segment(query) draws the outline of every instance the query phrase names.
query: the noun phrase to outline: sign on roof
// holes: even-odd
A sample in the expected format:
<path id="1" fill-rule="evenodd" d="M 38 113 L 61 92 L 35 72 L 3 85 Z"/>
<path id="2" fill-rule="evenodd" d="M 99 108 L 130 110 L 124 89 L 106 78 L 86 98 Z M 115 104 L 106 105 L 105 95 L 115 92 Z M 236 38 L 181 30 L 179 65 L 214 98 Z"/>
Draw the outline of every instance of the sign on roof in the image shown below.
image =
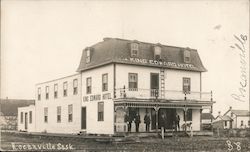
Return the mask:
<path id="1" fill-rule="evenodd" d="M 195 70 L 197 69 L 193 64 L 183 63 L 169 62 L 171 61 L 165 62 L 167 61 L 160 61 L 148 59 L 136 58 L 120 58 L 121 61 L 129 63 L 140 64 L 150 65 L 157 66 L 162 66 L 172 68 L 187 69 L 191 70 Z"/>

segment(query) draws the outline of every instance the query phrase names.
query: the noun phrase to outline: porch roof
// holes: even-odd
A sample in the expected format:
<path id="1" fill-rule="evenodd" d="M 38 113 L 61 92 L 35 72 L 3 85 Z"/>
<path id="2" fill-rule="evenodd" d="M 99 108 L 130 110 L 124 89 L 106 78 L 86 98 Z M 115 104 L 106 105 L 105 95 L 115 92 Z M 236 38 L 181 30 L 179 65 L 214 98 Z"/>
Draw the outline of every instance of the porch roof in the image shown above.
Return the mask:
<path id="1" fill-rule="evenodd" d="M 127 98 L 124 98 L 120 99 L 115 99 L 114 102 L 115 105 L 122 105 L 130 107 L 156 107 L 154 106 L 163 107 L 174 107 L 179 108 L 177 107 L 184 108 L 185 106 L 187 107 L 191 107 L 201 109 L 203 105 L 204 106 L 213 106 L 211 105 L 215 102 L 207 101 L 203 101 L 185 100 L 174 100 L 168 101 L 170 100 L 163 100 L 145 99 L 135 99 Z"/>

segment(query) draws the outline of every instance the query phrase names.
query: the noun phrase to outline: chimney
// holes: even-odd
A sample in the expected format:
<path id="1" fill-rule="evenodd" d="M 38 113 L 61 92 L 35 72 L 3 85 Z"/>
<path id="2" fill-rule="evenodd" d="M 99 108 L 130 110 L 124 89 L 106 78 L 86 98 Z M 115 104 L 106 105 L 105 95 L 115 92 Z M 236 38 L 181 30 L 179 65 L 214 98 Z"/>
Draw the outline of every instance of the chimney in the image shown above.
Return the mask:
<path id="1" fill-rule="evenodd" d="M 231 107 L 230 105 L 229 110 L 232 110 L 232 106 Z"/>

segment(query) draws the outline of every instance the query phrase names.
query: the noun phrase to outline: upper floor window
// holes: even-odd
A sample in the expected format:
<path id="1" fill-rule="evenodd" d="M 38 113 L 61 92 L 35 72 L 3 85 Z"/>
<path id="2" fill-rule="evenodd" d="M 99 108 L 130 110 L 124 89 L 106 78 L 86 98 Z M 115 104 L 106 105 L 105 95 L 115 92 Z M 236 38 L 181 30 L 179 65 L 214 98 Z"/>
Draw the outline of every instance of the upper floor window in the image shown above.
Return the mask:
<path id="1" fill-rule="evenodd" d="M 191 89 L 191 79 L 189 78 L 185 78 L 184 76 L 183 81 L 183 92 L 187 94 L 190 93 Z"/>
<path id="2" fill-rule="evenodd" d="M 68 121 L 71 122 L 73 121 L 73 105 L 71 104 L 69 105 L 68 106 Z"/>
<path id="3" fill-rule="evenodd" d="M 183 54 L 184 58 L 184 62 L 186 63 L 190 63 L 191 61 L 190 54 L 190 50 L 184 50 L 184 56 Z"/>
<path id="4" fill-rule="evenodd" d="M 131 57 L 137 57 L 138 56 L 139 44 L 137 43 L 131 43 Z"/>
<path id="5" fill-rule="evenodd" d="M 63 85 L 63 96 L 66 97 L 67 95 L 67 90 L 68 86 L 67 82 L 64 82 Z"/>
<path id="6" fill-rule="evenodd" d="M 48 107 L 45 107 L 44 110 L 44 122 L 47 123 L 48 121 Z"/>
<path id="7" fill-rule="evenodd" d="M 185 114 L 185 110 L 184 113 L 184 118 L 183 116 L 185 122 L 186 121 L 192 121 L 192 109 L 188 109 L 186 112 L 186 116 Z M 186 120 L 186 118 L 187 118 L 187 119 Z"/>
<path id="8" fill-rule="evenodd" d="M 89 63 L 91 59 L 90 58 L 90 48 L 87 48 L 86 51 L 86 63 Z"/>
<path id="9" fill-rule="evenodd" d="M 137 91 L 138 87 L 138 74 L 136 73 L 129 73 L 129 84 L 128 84 L 130 92 L 131 91 Z"/>
<path id="10" fill-rule="evenodd" d="M 161 47 L 157 45 L 158 46 L 154 46 L 154 59 L 156 60 L 160 60 L 161 58 Z"/>
<path id="11" fill-rule="evenodd" d="M 227 121 L 225 121 L 225 127 L 227 127 Z"/>
<path id="12" fill-rule="evenodd" d="M 87 94 L 91 94 L 92 82 L 91 77 L 88 77 L 86 80 L 86 92 Z"/>
<path id="13" fill-rule="evenodd" d="M 78 81 L 79 80 L 75 79 L 73 81 L 73 93 L 74 95 L 78 94 Z"/>
<path id="14" fill-rule="evenodd" d="M 46 99 L 49 99 L 49 86 L 46 86 Z"/>
<path id="15" fill-rule="evenodd" d="M 41 88 L 39 86 L 38 91 L 38 100 L 41 100 Z"/>
<path id="16" fill-rule="evenodd" d="M 104 121 L 104 102 L 98 102 L 98 121 Z"/>
<path id="17" fill-rule="evenodd" d="M 29 123 L 32 123 L 32 111 L 29 111 Z"/>
<path id="18" fill-rule="evenodd" d="M 54 98 L 58 98 L 58 84 L 54 84 Z"/>
<path id="19" fill-rule="evenodd" d="M 23 122 L 23 112 L 21 112 L 21 116 L 20 121 L 21 125 Z"/>
<path id="20" fill-rule="evenodd" d="M 103 74 L 102 77 L 102 91 L 108 91 L 108 74 Z"/>
<path id="21" fill-rule="evenodd" d="M 61 106 L 58 106 L 57 109 L 57 122 L 60 123 L 61 121 Z"/>

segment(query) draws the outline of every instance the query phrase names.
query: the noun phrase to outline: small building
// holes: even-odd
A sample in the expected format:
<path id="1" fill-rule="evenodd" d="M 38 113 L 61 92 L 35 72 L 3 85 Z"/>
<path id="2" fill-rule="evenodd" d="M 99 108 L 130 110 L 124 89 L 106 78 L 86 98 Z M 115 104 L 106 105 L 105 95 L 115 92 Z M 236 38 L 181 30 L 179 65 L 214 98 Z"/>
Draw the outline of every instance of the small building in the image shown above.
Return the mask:
<path id="1" fill-rule="evenodd" d="M 18 113 L 18 107 L 25 107 L 30 105 L 34 105 L 35 101 L 36 100 L 32 100 L 16 99 L 11 99 L 5 98 L 7 99 L 0 99 L 1 110 L 0 115 L 0 119 L 1 129 L 4 130 L 17 130 L 18 118 L 17 119 Z"/>
<path id="2" fill-rule="evenodd" d="M 166 130 L 172 130 L 177 114 L 180 118 L 180 125 L 192 122 L 193 131 L 201 131 L 201 114 L 203 109 L 207 109 L 211 110 L 214 102 L 211 91 L 203 92 L 202 87 L 202 73 L 207 71 L 203 65 L 196 49 L 194 49 L 142 42 L 135 40 L 129 40 L 114 38 L 104 38 L 104 40 L 84 49 L 82 55 L 80 63 L 76 74 L 45 82 L 36 84 L 36 103 L 34 107 L 20 109 L 19 116 L 22 110 L 35 110 L 34 118 L 35 126 L 34 131 L 39 132 L 64 133 L 74 133 L 85 132 L 91 134 L 112 134 L 128 132 L 127 122 L 125 120 L 125 115 L 128 115 L 131 122 L 131 133 L 136 131 L 135 119 L 137 112 L 140 116 L 140 124 L 138 127 L 139 132 L 145 132 L 144 116 L 148 112 L 150 119 L 150 127 L 149 132 L 156 132 L 160 128 L 159 123 L 160 115 L 166 115 Z M 33 127 L 27 126 L 28 130 Z"/>
<path id="3" fill-rule="evenodd" d="M 223 115 L 228 116 L 233 120 L 232 124 L 232 128 L 250 128 L 250 112 L 247 110 L 236 110 L 231 108 L 233 107 L 229 107 L 229 110 L 225 112 L 225 114 Z"/>
<path id="4" fill-rule="evenodd" d="M 235 110 L 231 108 L 233 107 L 229 107 L 229 109 L 221 116 L 219 111 L 219 115 L 218 115 L 213 123 L 214 124 L 219 122 L 217 121 L 224 121 L 224 128 L 250 128 L 250 114 L 248 110 Z"/>
<path id="5" fill-rule="evenodd" d="M 30 106 L 23 107 L 19 107 L 18 109 L 18 113 L 20 114 L 18 118 L 18 130 L 20 131 L 35 132 L 35 105 L 28 105 Z"/>
<path id="6" fill-rule="evenodd" d="M 213 124 L 213 128 L 215 128 L 228 129 L 232 128 L 233 119 L 229 116 L 225 115 L 222 116 L 220 115 L 216 117 L 212 124 Z"/>

